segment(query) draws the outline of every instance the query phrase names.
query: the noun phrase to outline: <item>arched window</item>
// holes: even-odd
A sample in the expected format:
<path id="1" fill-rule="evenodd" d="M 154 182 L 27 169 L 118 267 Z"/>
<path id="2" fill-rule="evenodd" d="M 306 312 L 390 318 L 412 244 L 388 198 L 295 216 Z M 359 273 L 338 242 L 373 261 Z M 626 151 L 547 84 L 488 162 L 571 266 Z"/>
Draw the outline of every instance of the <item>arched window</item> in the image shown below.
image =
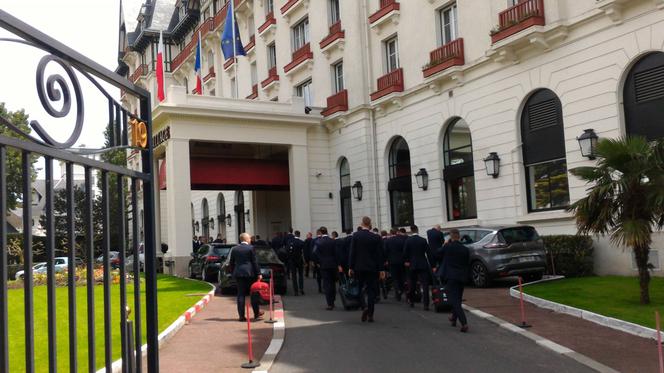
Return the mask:
<path id="1" fill-rule="evenodd" d="M 448 220 L 472 219 L 477 217 L 477 212 L 471 134 L 468 124 L 462 118 L 456 118 L 448 127 L 445 133 L 443 141 L 443 149 L 444 167 L 443 174 L 446 188 L 447 212 Z"/>
<path id="2" fill-rule="evenodd" d="M 629 72 L 624 87 L 624 105 L 627 135 L 633 135 L 643 136 L 649 140 L 664 138 L 664 52 L 655 52 L 645 56 L 638 61 Z"/>
<path id="3" fill-rule="evenodd" d="M 339 169 L 340 175 L 340 197 L 341 215 L 342 231 L 353 230 L 352 213 L 352 201 L 351 188 L 350 167 L 347 159 L 343 158 L 340 163 Z"/>
<path id="4" fill-rule="evenodd" d="M 218 211 L 217 220 L 217 233 L 222 235 L 222 239 L 226 239 L 226 223 L 227 225 L 226 216 L 226 211 L 224 195 L 219 192 L 217 200 L 217 213 Z"/>
<path id="5" fill-rule="evenodd" d="M 203 216 L 201 224 L 202 226 L 202 234 L 204 242 L 208 242 L 210 235 L 209 212 L 208 200 L 205 197 L 202 202 L 202 216 Z"/>
<path id="6" fill-rule="evenodd" d="M 411 173 L 410 154 L 408 146 L 406 142 L 402 137 L 398 137 L 393 142 L 390 148 L 388 160 L 389 174 L 389 179 L 388 188 L 390 199 L 390 206 L 392 222 L 392 226 L 410 226 L 414 222 Z"/>
<path id="7" fill-rule="evenodd" d="M 239 238 L 240 234 L 245 232 L 245 213 L 244 196 L 242 191 L 236 191 L 235 196 L 235 207 L 236 217 L 237 225 L 236 223 L 237 231 L 237 239 L 239 243 Z"/>
<path id="8" fill-rule="evenodd" d="M 523 148 L 523 157 L 525 168 L 529 211 L 537 211 L 559 209 L 569 206 L 569 194 L 562 109 L 561 102 L 553 91 L 546 89 L 542 89 L 537 91 L 529 98 L 524 107 L 521 118 L 521 129 Z"/>

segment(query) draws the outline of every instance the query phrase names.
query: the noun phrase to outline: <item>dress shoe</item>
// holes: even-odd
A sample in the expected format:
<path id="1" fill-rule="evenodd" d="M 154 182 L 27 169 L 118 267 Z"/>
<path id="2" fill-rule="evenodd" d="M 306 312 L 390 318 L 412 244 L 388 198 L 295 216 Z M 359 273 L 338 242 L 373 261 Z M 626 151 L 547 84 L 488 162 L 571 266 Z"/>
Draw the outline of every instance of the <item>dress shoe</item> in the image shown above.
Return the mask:
<path id="1" fill-rule="evenodd" d="M 301 295 L 305 295 L 304 291 L 302 289 L 300 292 Z"/>
<path id="2" fill-rule="evenodd" d="M 456 319 L 455 319 L 451 316 L 447 319 L 449 320 L 452 327 L 456 327 L 457 324 Z"/>
<path id="3" fill-rule="evenodd" d="M 375 322 L 374 321 L 374 320 L 373 316 L 369 316 L 368 318 L 368 322 L 371 323 Z"/>
<path id="4" fill-rule="evenodd" d="M 368 310 L 364 310 L 362 313 L 361 321 L 364 322 L 366 322 L 368 318 Z"/>
<path id="5" fill-rule="evenodd" d="M 469 329 L 468 325 L 463 325 L 460 330 L 463 333 L 467 333 Z"/>
<path id="6" fill-rule="evenodd" d="M 237 320 L 240 322 L 245 322 L 248 320 L 244 317 L 241 317 Z"/>

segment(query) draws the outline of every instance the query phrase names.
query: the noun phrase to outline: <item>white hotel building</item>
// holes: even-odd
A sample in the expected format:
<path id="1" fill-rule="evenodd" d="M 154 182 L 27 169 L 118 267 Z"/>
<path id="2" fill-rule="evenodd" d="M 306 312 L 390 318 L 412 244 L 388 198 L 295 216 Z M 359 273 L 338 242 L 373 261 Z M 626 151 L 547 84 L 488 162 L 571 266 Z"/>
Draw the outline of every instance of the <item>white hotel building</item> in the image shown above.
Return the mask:
<path id="1" fill-rule="evenodd" d="M 586 185 L 567 171 L 574 167 L 592 165 L 593 161 L 582 155 L 577 137 L 590 128 L 601 138 L 638 134 L 652 138 L 664 136 L 664 0 L 235 0 L 240 35 L 248 56 L 226 62 L 219 48 L 227 7 L 226 0 L 125 0 L 120 30 L 120 72 L 156 95 L 155 58 L 160 30 L 166 41 L 166 101 L 153 103 L 154 133 L 163 132 L 155 156 L 161 160 L 161 239 L 169 244 L 177 272 L 184 273 L 191 249 L 191 234 L 215 236 L 220 232 L 233 242 L 240 228 L 265 236 L 292 226 L 306 232 L 324 224 L 332 230 L 352 229 L 363 215 L 371 216 L 378 228 L 416 224 L 423 228 L 507 224 L 531 224 L 542 234 L 574 234 L 574 218 L 563 209 L 586 193 Z M 597 273 L 635 274 L 630 252 L 613 247 L 599 238 L 594 252 Z M 195 94 L 194 57 L 199 34 L 202 38 L 204 85 L 202 95 Z M 651 259 L 658 275 L 664 236 L 657 233 Z M 484 160 L 493 152 L 501 159 L 498 176 L 488 175 Z M 427 189 L 419 185 L 415 176 L 423 170 L 429 175 Z M 351 186 L 362 184 L 362 199 L 355 198 Z M 137 101 L 126 94 L 123 103 L 134 110 Z"/>

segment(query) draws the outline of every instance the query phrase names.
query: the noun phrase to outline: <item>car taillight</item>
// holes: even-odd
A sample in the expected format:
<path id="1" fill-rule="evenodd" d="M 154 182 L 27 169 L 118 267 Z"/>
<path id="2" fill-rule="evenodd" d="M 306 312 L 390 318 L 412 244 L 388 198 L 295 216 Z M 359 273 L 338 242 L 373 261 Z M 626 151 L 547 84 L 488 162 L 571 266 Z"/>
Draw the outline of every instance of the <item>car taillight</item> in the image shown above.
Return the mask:
<path id="1" fill-rule="evenodd" d="M 120 260 L 119 258 L 113 258 L 111 261 L 112 264 L 119 264 Z"/>
<path id="2" fill-rule="evenodd" d="M 482 247 L 489 249 L 499 249 L 506 248 L 509 246 L 505 243 L 489 243 L 485 245 Z"/>
<path id="3" fill-rule="evenodd" d="M 208 256 L 206 259 L 206 261 L 210 262 L 217 261 L 221 258 L 217 256 Z"/>

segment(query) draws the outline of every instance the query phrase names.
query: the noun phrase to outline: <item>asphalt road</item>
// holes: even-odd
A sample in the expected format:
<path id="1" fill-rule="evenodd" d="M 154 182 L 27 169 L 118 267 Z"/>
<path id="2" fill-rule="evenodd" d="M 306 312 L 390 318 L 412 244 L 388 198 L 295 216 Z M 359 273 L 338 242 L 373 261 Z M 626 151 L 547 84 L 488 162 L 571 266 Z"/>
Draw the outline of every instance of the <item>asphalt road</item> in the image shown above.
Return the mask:
<path id="1" fill-rule="evenodd" d="M 570 359 L 538 346 L 532 341 L 468 314 L 470 333 L 464 334 L 450 326 L 446 315 L 423 311 L 421 304 L 412 309 L 391 299 L 382 302 L 376 306 L 375 323 L 361 323 L 359 311 L 344 311 L 339 300 L 334 311 L 326 311 L 324 297 L 318 293 L 313 280 L 305 278 L 305 296 L 287 296 L 284 301 L 286 312 L 286 332 L 285 343 L 272 368 L 270 373 L 318 372 L 490 372 L 591 372 L 592 370 Z"/>

